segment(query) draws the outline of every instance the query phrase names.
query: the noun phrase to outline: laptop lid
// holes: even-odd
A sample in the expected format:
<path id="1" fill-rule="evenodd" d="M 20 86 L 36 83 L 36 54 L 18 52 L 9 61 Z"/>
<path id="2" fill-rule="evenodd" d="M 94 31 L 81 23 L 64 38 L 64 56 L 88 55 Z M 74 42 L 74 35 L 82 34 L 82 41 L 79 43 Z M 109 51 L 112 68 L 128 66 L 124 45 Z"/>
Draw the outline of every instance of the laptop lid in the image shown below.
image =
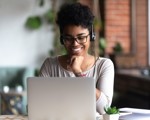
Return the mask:
<path id="1" fill-rule="evenodd" d="M 27 81 L 27 88 L 28 108 L 28 114 L 29 120 L 95 120 L 96 118 L 96 104 L 95 87 L 95 83 L 93 78 L 83 77 L 82 78 L 76 77 L 29 77 Z"/>

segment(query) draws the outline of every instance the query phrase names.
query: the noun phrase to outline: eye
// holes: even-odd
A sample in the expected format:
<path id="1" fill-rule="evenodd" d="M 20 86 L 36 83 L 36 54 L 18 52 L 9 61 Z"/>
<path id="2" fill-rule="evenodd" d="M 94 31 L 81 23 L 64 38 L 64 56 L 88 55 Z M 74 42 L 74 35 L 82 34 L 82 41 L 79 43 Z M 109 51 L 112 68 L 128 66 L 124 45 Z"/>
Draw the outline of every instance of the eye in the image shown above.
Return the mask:
<path id="1" fill-rule="evenodd" d="M 78 36 L 78 38 L 77 39 L 81 41 L 85 39 L 85 36 Z"/>
<path id="2" fill-rule="evenodd" d="M 72 41 L 74 39 L 70 37 L 64 37 L 63 39 L 67 41 Z"/>

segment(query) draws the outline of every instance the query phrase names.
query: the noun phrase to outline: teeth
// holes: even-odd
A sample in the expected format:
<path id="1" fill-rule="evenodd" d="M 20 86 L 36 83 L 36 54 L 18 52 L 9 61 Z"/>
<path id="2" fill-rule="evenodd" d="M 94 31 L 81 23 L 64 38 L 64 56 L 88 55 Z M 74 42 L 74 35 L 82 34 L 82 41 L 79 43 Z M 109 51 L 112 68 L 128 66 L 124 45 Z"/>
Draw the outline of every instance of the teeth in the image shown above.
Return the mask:
<path id="1" fill-rule="evenodd" d="M 75 52 L 80 50 L 82 48 L 78 48 L 76 49 L 72 49 L 74 52 L 75 50 Z"/>

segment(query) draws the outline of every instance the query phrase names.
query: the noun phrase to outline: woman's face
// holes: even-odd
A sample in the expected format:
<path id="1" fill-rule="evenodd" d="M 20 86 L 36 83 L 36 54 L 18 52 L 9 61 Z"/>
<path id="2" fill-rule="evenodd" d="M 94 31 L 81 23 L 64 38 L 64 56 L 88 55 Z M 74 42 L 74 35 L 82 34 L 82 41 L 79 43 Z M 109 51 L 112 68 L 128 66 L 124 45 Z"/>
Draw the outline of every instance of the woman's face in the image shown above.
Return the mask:
<path id="1" fill-rule="evenodd" d="M 80 56 L 85 56 L 88 52 L 88 51 L 90 44 L 90 37 L 89 30 L 86 28 L 80 27 L 82 26 L 68 25 L 70 26 L 66 26 L 64 29 L 62 37 L 63 35 L 63 39 L 64 45 L 66 49 L 69 56 L 77 55 Z"/>

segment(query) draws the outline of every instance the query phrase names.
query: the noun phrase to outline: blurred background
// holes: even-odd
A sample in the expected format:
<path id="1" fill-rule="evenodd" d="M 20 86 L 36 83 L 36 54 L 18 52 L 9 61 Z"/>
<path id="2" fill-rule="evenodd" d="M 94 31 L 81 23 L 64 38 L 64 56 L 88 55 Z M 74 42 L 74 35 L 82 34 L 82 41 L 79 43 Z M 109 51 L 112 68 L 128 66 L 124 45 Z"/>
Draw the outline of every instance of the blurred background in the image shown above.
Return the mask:
<path id="1" fill-rule="evenodd" d="M 150 4 L 149 0 L 10 0 L 0 0 L 0 114 L 26 114 L 26 106 L 27 102 L 26 93 L 26 83 L 27 77 L 37 76 L 40 68 L 45 59 L 50 56 L 53 56 L 66 53 L 63 47 L 59 42 L 59 31 L 55 21 L 56 14 L 62 4 L 66 2 L 77 2 L 77 1 L 89 6 L 95 15 L 94 28 L 96 34 L 95 51 L 97 55 L 110 58 L 114 62 L 115 68 L 115 80 L 114 91 L 115 91 L 112 105 L 119 107 L 133 107 L 150 109 L 150 68 L 149 70 L 150 62 L 150 39 L 149 34 L 150 28 L 149 24 L 150 12 Z"/>

